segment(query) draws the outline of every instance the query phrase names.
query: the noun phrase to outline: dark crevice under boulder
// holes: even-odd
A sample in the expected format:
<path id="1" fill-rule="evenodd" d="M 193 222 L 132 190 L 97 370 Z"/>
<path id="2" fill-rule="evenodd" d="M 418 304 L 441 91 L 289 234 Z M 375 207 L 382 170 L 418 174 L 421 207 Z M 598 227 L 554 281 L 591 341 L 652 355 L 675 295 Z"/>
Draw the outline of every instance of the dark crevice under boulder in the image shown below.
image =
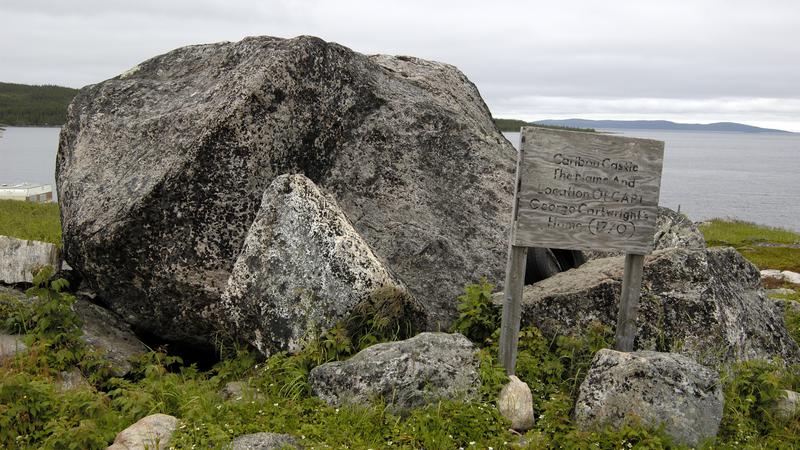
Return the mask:
<path id="1" fill-rule="evenodd" d="M 290 39 L 252 37 L 239 42 L 189 46 L 150 59 L 118 77 L 83 88 L 72 102 L 60 139 L 56 173 L 66 259 L 107 304 L 139 330 L 170 340 L 202 345 L 210 342 L 217 326 L 202 313 L 219 302 L 268 186 L 279 174 L 301 173 L 335 197 L 348 219 L 381 261 L 426 305 L 429 329 L 446 328 L 456 315 L 456 299 L 464 285 L 484 277 L 502 286 L 516 152 L 497 129 L 475 86 L 456 67 L 409 57 L 365 56 L 339 45 L 306 36 Z"/>

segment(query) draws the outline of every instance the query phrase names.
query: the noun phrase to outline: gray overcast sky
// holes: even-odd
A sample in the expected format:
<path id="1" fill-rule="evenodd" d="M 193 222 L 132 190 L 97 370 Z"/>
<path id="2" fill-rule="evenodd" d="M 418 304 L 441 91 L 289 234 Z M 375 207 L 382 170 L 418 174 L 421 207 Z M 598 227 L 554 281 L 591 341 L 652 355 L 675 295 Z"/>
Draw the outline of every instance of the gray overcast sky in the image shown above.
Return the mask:
<path id="1" fill-rule="evenodd" d="M 687 122 L 734 121 L 800 132 L 800 0 L 594 1 L 394 1 L 346 1 L 98 0 L 0 0 L 0 81 L 78 87 L 110 78 L 150 57 L 187 44 L 238 40 L 247 35 L 295 36 L 308 33 L 364 53 L 406 54 L 455 64 L 475 83 L 495 116 L 534 119 L 578 117 L 600 119 L 664 119 Z"/>

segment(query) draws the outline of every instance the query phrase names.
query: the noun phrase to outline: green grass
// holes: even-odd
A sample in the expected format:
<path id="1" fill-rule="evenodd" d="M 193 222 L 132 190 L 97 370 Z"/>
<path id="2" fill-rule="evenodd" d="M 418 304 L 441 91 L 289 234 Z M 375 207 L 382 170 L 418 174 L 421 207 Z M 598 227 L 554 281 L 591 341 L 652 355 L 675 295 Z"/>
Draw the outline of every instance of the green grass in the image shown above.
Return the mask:
<path id="1" fill-rule="evenodd" d="M 769 269 L 788 270 L 800 272 L 800 248 L 791 247 L 800 243 L 800 233 L 784 229 L 764 226 L 744 221 L 733 220 L 714 219 L 708 223 L 699 226 L 709 246 L 731 246 L 735 248 L 760 269 Z M 772 244 L 767 246 L 762 244 Z"/>
<path id="2" fill-rule="evenodd" d="M 58 203 L 37 203 L 9 200 L 0 200 L 0 235 L 2 235 L 24 239 L 48 242 L 61 246 L 61 229 Z"/>
<path id="3" fill-rule="evenodd" d="M 700 229 L 703 233 L 709 245 L 718 245 L 743 246 L 758 243 L 791 244 L 800 244 L 800 233 L 784 229 L 764 226 L 745 221 L 735 220 L 713 219 L 709 223 L 701 225 Z"/>
<path id="4" fill-rule="evenodd" d="M 461 326 L 479 337 L 480 375 L 483 385 L 479 402 L 441 401 L 400 416 L 393 415 L 379 402 L 366 406 L 331 407 L 311 394 L 307 381 L 308 372 L 318 359 L 321 342 L 295 355 L 280 353 L 266 359 L 246 349 L 231 349 L 226 359 L 204 372 L 159 349 L 134 360 L 134 370 L 124 378 L 112 378 L 99 356 L 88 351 L 79 339 L 79 322 L 69 306 L 73 299 L 60 291 L 64 283 L 46 284 L 47 272 L 36 277 L 40 285 L 31 292 L 41 299 L 35 302 L 18 302 L 0 311 L 0 326 L 12 332 L 25 332 L 30 351 L 0 364 L 0 447 L 26 449 L 103 449 L 112 442 L 116 433 L 147 414 L 164 413 L 179 417 L 180 423 L 170 443 L 171 448 L 223 448 L 236 436 L 263 431 L 294 434 L 306 448 L 392 448 L 411 449 L 504 448 L 679 449 L 661 430 L 644 427 L 634 420 L 620 430 L 579 431 L 572 421 L 572 408 L 595 351 L 610 345 L 613 335 L 607 327 L 593 326 L 584 337 L 546 336 L 532 326 L 520 332 L 517 374 L 534 391 L 535 426 L 521 438 L 527 445 L 519 447 L 520 437 L 512 434 L 493 403 L 499 389 L 506 379 L 496 362 L 498 329 L 487 339 L 484 326 L 497 323 L 498 311 L 487 311 L 486 283 L 470 287 L 462 298 Z M 718 440 L 700 448 L 747 449 L 784 448 L 800 441 L 800 419 L 782 420 L 772 416 L 772 405 L 783 389 L 800 389 L 800 369 L 777 362 L 758 361 L 736 364 L 722 373 L 726 402 Z M 62 393 L 54 387 L 58 371 L 76 367 L 88 376 L 93 385 Z M 219 390 L 230 380 L 241 380 L 247 385 L 242 398 L 225 400 Z"/>

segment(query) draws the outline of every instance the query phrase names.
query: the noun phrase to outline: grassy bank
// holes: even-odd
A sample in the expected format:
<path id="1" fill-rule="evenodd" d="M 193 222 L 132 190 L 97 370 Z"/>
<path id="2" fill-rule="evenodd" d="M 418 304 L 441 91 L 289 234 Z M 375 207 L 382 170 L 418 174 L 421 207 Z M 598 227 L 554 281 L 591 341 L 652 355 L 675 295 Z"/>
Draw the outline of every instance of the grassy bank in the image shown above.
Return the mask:
<path id="1" fill-rule="evenodd" d="M 763 226 L 744 221 L 716 219 L 700 226 L 709 246 L 733 246 L 760 269 L 774 269 L 800 272 L 800 233 L 778 228 Z"/>
<path id="2" fill-rule="evenodd" d="M 0 124 L 15 126 L 52 126 L 63 125 L 66 119 L 67 107 L 78 91 L 77 89 L 48 85 L 29 85 L 0 82 Z"/>
<path id="3" fill-rule="evenodd" d="M 0 235 L 9 236 L 24 239 L 50 242 L 61 246 L 61 230 L 58 203 L 35 203 L 11 200 L 0 200 Z"/>

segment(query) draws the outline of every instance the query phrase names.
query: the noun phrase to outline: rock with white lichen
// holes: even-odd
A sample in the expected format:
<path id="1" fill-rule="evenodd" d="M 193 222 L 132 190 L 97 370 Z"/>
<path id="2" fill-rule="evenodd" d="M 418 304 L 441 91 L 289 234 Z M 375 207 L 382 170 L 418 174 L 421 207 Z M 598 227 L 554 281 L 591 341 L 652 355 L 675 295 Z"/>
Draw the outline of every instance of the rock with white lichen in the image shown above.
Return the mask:
<path id="1" fill-rule="evenodd" d="M 374 309 L 390 312 L 380 319 L 393 323 L 401 323 L 412 330 L 423 325 L 424 310 L 378 259 L 368 245 L 355 230 L 334 199 L 327 196 L 303 175 L 283 175 L 276 178 L 264 194 L 261 206 L 248 233 L 222 299 L 218 322 L 231 321 L 235 334 L 249 342 L 266 355 L 282 350 L 299 351 L 304 340 L 349 319 L 361 311 L 378 314 Z M 377 304 L 382 301 L 397 303 L 391 305 Z"/>

